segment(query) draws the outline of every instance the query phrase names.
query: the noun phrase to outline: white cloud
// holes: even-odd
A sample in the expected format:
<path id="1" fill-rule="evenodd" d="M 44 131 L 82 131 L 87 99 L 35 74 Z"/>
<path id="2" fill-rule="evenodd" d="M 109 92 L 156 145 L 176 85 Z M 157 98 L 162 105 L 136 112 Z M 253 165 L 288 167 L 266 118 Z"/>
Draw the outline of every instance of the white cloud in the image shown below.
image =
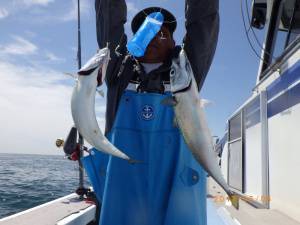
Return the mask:
<path id="1" fill-rule="evenodd" d="M 10 0 L 5 10 L 0 5 L 0 20 L 2 14 L 3 18 L 8 13 L 13 16 L 16 16 L 22 13 L 22 17 L 15 17 L 18 21 L 22 22 L 22 24 L 26 23 L 41 24 L 46 24 L 56 22 L 65 22 L 77 20 L 77 0 L 60 1 L 52 0 Z M 93 0 L 80 0 L 81 10 L 81 15 L 83 19 L 90 19 L 92 14 L 94 13 Z M 46 6 L 50 7 L 51 5 L 51 10 Z"/>
<path id="2" fill-rule="evenodd" d="M 9 14 L 9 12 L 4 8 L 0 8 L 0 19 L 2 19 L 8 16 Z"/>
<path id="3" fill-rule="evenodd" d="M 214 102 L 210 100 L 206 99 L 203 99 L 202 97 L 201 102 L 201 106 L 205 108 L 209 106 L 214 105 Z"/>
<path id="4" fill-rule="evenodd" d="M 56 138 L 65 138 L 70 128 L 73 124 L 70 108 L 70 102 L 72 90 L 71 86 L 62 85 L 61 83 L 66 81 L 69 77 L 65 76 L 60 72 L 43 67 L 20 66 L 3 61 L 0 61 L 0 78 L 1 82 L 0 95 L 0 109 L 1 113 L 0 122 L 2 128 L 0 132 L 1 140 L 1 152 L 29 153 L 44 154 L 59 154 L 60 152 L 55 146 L 55 142 Z M 105 120 L 102 114 L 98 119 L 100 127 L 103 129 Z M 103 105 L 97 105 L 97 108 L 103 111 Z"/>
<path id="5" fill-rule="evenodd" d="M 47 59 L 51 61 L 60 62 L 64 61 L 64 59 L 57 56 L 53 53 L 51 52 L 46 52 L 45 54 Z"/>
<path id="6" fill-rule="evenodd" d="M 34 44 L 27 40 L 19 36 L 13 36 L 11 37 L 15 40 L 14 41 L 3 46 L 0 46 L 0 53 L 16 55 L 30 55 L 34 54 L 38 51 L 38 47 Z"/>
<path id="7" fill-rule="evenodd" d="M 76 0 L 72 0 L 71 8 L 69 10 L 65 15 L 61 17 L 61 20 L 66 21 L 78 20 L 77 19 L 77 11 L 78 9 L 77 2 Z M 81 15 L 85 15 L 89 13 L 92 9 L 92 6 L 90 1 L 86 0 L 81 0 L 80 3 L 80 9 Z"/>
<path id="8" fill-rule="evenodd" d="M 1 134 L 4 147 L 0 151 L 7 151 L 29 153 L 54 154 L 58 153 L 54 146 L 55 137 L 64 137 L 68 131 L 67 130 L 72 124 L 69 109 L 69 103 L 71 88 L 61 85 L 55 85 L 52 83 L 63 79 L 63 75 L 50 70 L 23 66 L 16 66 L 10 63 L 0 62 L 0 75 L 2 86 L 0 93 L 0 110 L 2 111 L 0 119 L 2 126 L 2 130 Z"/>
<path id="9" fill-rule="evenodd" d="M 23 0 L 24 4 L 29 6 L 36 5 L 46 6 L 50 3 L 54 2 L 56 0 Z"/>

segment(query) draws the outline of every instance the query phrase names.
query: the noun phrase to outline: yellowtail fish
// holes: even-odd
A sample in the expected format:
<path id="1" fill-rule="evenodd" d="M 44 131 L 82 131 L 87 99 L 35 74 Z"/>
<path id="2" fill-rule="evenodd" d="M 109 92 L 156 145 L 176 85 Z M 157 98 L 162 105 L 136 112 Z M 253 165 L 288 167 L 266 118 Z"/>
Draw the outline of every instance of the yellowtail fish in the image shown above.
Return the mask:
<path id="1" fill-rule="evenodd" d="M 185 141 L 192 153 L 194 157 L 207 172 L 224 190 L 228 195 L 233 206 L 238 209 L 239 205 L 239 197 L 232 192 L 225 180 L 218 165 L 216 156 L 213 150 L 213 146 L 212 137 L 206 120 L 202 102 L 199 96 L 197 85 L 195 81 L 192 69 L 184 50 L 180 50 L 179 57 L 174 59 L 172 63 L 172 68 L 170 74 L 170 79 L 172 96 L 163 100 L 163 104 L 171 105 L 174 107 L 176 122 L 183 135 Z"/>
<path id="2" fill-rule="evenodd" d="M 108 48 L 103 48 L 96 54 L 79 70 L 78 74 L 78 78 L 72 94 L 71 107 L 72 115 L 75 125 L 79 132 L 84 138 L 87 142 L 93 146 L 98 150 L 111 155 L 127 160 L 131 162 L 130 158 L 120 150 L 113 145 L 103 134 L 100 129 L 98 123 L 96 119 L 95 110 L 95 96 L 96 94 L 98 81 L 97 80 L 99 70 L 101 70 L 102 76 L 100 81 L 101 85 L 104 82 L 107 66 L 110 59 L 110 52 Z"/>

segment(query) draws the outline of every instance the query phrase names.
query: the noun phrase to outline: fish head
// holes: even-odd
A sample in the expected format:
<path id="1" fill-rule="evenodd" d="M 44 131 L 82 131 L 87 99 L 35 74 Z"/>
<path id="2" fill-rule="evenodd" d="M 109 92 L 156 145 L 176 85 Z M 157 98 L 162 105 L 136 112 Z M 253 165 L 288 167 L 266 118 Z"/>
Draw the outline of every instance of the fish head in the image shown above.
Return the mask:
<path id="1" fill-rule="evenodd" d="M 98 51 L 94 56 L 90 58 L 84 66 L 78 71 L 78 75 L 81 76 L 88 76 L 92 74 L 93 74 L 93 72 L 99 73 L 97 69 L 101 69 L 102 75 L 101 80 L 104 81 L 107 67 L 108 63 L 110 59 L 110 52 L 108 48 L 107 47 L 99 50 Z"/>
<path id="2" fill-rule="evenodd" d="M 170 73 L 171 92 L 174 93 L 182 91 L 187 89 L 190 87 L 192 80 L 193 74 L 190 63 L 186 55 L 184 50 L 182 49 L 178 57 L 173 59 L 171 68 Z"/>

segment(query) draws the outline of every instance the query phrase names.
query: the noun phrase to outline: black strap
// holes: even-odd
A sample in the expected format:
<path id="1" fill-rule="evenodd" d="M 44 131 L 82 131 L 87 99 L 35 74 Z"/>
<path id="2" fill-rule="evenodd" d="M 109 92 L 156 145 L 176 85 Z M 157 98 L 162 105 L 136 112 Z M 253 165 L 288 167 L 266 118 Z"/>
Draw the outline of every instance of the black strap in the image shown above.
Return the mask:
<path id="1" fill-rule="evenodd" d="M 154 70 L 147 74 L 145 72 L 142 66 L 138 63 L 137 63 L 135 67 L 135 71 L 137 79 L 139 83 L 138 89 L 137 87 L 138 92 L 161 93 L 162 94 L 165 90 L 164 86 L 164 82 L 168 82 L 169 78 L 169 74 L 170 68 L 164 65 Z"/>

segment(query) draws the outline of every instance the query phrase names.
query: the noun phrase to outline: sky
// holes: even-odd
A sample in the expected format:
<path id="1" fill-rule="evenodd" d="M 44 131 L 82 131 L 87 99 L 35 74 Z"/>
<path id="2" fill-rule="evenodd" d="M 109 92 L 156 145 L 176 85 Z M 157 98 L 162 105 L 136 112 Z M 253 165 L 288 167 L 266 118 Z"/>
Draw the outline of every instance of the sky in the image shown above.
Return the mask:
<path id="1" fill-rule="evenodd" d="M 75 82 L 73 78 L 63 73 L 76 73 L 77 67 L 76 55 L 77 47 L 77 26 L 76 15 L 77 5 L 75 0 L 0 0 L 0 108 L 0 128 L 0 153 L 61 154 L 63 153 L 55 147 L 55 138 L 65 138 L 71 126 L 73 125 L 70 108 L 71 93 Z M 213 135 L 223 136 L 227 119 L 245 100 L 251 96 L 252 89 L 255 85 L 259 61 L 251 50 L 247 41 L 241 15 L 239 1 L 233 0 L 220 1 L 221 26 L 218 45 L 214 60 L 206 80 L 200 94 L 202 98 L 207 99 L 213 103 L 206 108 L 208 121 Z M 166 8 L 174 14 L 178 21 L 178 28 L 175 34 L 176 43 L 180 44 L 184 36 L 184 1 L 163 0 L 144 1 L 140 0 L 127 0 L 128 14 L 128 22 L 125 26 L 129 39 L 132 35 L 129 26 L 132 18 L 140 9 L 151 6 L 158 6 Z M 82 62 L 86 62 L 97 50 L 94 0 L 81 0 L 82 31 Z M 97 117 L 100 127 L 104 128 L 105 98 L 96 97 L 96 109 Z M 259 37 L 262 42 L 263 33 L 259 32 Z M 261 50 L 256 45 L 258 53 Z"/>

